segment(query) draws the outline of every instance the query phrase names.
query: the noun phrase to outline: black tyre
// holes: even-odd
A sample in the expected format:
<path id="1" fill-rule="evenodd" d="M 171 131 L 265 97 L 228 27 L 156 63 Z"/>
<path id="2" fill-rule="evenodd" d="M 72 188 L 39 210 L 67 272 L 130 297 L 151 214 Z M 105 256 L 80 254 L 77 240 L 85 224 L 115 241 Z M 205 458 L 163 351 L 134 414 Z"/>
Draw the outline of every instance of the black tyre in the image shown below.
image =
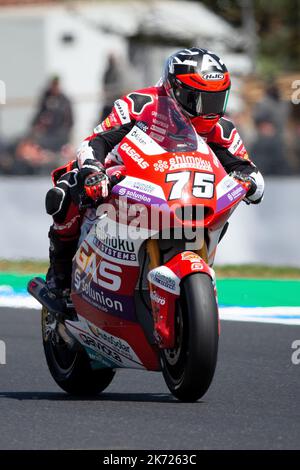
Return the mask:
<path id="1" fill-rule="evenodd" d="M 48 367 L 52 376 L 55 381 L 63 390 L 72 395 L 79 396 L 90 396 L 97 395 L 109 386 L 114 376 L 115 372 L 111 369 L 92 370 L 88 356 L 84 349 L 80 350 L 72 351 L 66 343 L 52 326 L 53 318 L 44 307 L 42 310 L 42 330 L 44 350 Z"/>
<path id="2" fill-rule="evenodd" d="M 213 378 L 217 359 L 219 333 L 218 324 L 218 309 L 211 279 L 207 274 L 195 273 L 184 279 L 181 285 L 181 294 L 177 304 L 175 315 L 175 323 L 176 345 L 174 349 L 161 349 L 161 359 L 164 378 L 169 389 L 176 398 L 183 401 L 195 401 L 201 398 L 207 391 Z"/>

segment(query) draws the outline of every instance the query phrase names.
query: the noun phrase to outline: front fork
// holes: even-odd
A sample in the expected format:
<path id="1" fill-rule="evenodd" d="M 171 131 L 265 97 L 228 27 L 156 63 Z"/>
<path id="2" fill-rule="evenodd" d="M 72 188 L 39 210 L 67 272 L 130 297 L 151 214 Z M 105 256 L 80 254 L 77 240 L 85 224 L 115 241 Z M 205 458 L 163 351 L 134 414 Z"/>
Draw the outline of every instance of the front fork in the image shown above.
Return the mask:
<path id="1" fill-rule="evenodd" d="M 165 264 L 161 266 L 160 252 L 158 240 L 149 239 L 146 246 L 147 252 L 150 260 L 148 277 L 154 324 L 154 335 L 160 348 L 175 348 L 175 318 L 176 302 L 180 296 L 180 283 L 183 278 L 191 274 L 198 272 L 209 274 L 214 284 L 214 271 L 207 265 L 208 256 L 205 242 L 199 251 L 195 252 L 191 251 L 184 251 L 177 254 Z"/>
<path id="2" fill-rule="evenodd" d="M 146 247 L 147 251 L 150 261 L 149 266 L 149 270 L 156 268 L 160 265 L 160 252 L 158 242 L 158 240 L 154 239 L 148 239 L 147 242 Z M 195 253 L 199 255 L 207 264 L 208 262 L 208 255 L 207 246 L 205 241 L 200 249 L 195 251 Z"/>
<path id="3" fill-rule="evenodd" d="M 149 270 L 151 270 L 157 268 L 160 264 L 160 252 L 158 242 L 158 240 L 154 239 L 149 239 L 146 244 L 146 248 L 149 258 L 150 262 L 149 263 Z"/>

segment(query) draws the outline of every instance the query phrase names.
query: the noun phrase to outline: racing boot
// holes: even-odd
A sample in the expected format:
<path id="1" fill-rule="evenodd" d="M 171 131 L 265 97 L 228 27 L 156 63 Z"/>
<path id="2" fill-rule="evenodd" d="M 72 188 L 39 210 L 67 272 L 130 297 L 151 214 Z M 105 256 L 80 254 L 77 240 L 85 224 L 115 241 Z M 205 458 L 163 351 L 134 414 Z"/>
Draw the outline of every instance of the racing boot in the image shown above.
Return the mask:
<path id="1" fill-rule="evenodd" d="M 49 289 L 56 297 L 66 297 L 70 295 L 72 268 L 72 260 L 76 252 L 78 243 L 78 238 L 70 240 L 62 240 L 51 227 L 49 232 L 50 246 L 49 251 L 50 265 L 46 277 L 46 282 Z"/>

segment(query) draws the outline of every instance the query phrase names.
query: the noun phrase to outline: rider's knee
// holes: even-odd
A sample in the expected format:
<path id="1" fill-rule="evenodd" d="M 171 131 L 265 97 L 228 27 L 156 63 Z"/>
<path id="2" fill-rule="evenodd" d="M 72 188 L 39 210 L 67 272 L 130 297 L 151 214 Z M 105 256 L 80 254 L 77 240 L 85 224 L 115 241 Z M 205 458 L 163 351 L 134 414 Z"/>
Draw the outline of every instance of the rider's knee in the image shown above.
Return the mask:
<path id="1" fill-rule="evenodd" d="M 53 217 L 58 216 L 59 216 L 63 209 L 64 204 L 66 195 L 63 189 L 62 188 L 54 187 L 49 190 L 46 195 L 45 203 L 46 207 L 46 212 Z"/>

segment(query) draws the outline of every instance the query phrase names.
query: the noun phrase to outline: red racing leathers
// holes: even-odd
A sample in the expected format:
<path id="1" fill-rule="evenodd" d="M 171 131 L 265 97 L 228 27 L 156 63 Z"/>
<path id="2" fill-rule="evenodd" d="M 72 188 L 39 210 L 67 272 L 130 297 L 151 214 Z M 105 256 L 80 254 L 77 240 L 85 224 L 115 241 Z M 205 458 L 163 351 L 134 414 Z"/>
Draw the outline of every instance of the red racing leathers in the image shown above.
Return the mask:
<path id="1" fill-rule="evenodd" d="M 89 173 L 94 173 L 104 168 L 106 156 L 121 163 L 117 153 L 117 146 L 123 138 L 132 128 L 147 106 L 155 106 L 156 96 L 165 96 L 166 92 L 163 86 L 156 86 L 133 92 L 115 101 L 112 111 L 109 115 L 82 144 L 78 150 L 77 159 L 66 167 L 55 171 L 53 175 L 54 181 L 54 187 L 48 193 L 46 199 L 46 206 L 48 214 L 53 215 L 54 223 L 50 230 L 50 234 L 59 241 L 70 242 L 71 251 L 74 251 L 74 246 L 80 234 L 81 218 L 79 207 L 79 193 L 83 190 L 82 175 L 86 177 Z M 249 202 L 257 203 L 262 199 L 264 187 L 263 179 L 256 167 L 249 158 L 241 138 L 234 125 L 229 119 L 222 117 L 208 134 L 203 134 L 197 122 L 197 118 L 191 118 L 192 123 L 200 136 L 204 139 L 214 152 L 228 173 L 236 172 L 250 177 L 256 182 L 256 189 L 248 198 Z"/>

